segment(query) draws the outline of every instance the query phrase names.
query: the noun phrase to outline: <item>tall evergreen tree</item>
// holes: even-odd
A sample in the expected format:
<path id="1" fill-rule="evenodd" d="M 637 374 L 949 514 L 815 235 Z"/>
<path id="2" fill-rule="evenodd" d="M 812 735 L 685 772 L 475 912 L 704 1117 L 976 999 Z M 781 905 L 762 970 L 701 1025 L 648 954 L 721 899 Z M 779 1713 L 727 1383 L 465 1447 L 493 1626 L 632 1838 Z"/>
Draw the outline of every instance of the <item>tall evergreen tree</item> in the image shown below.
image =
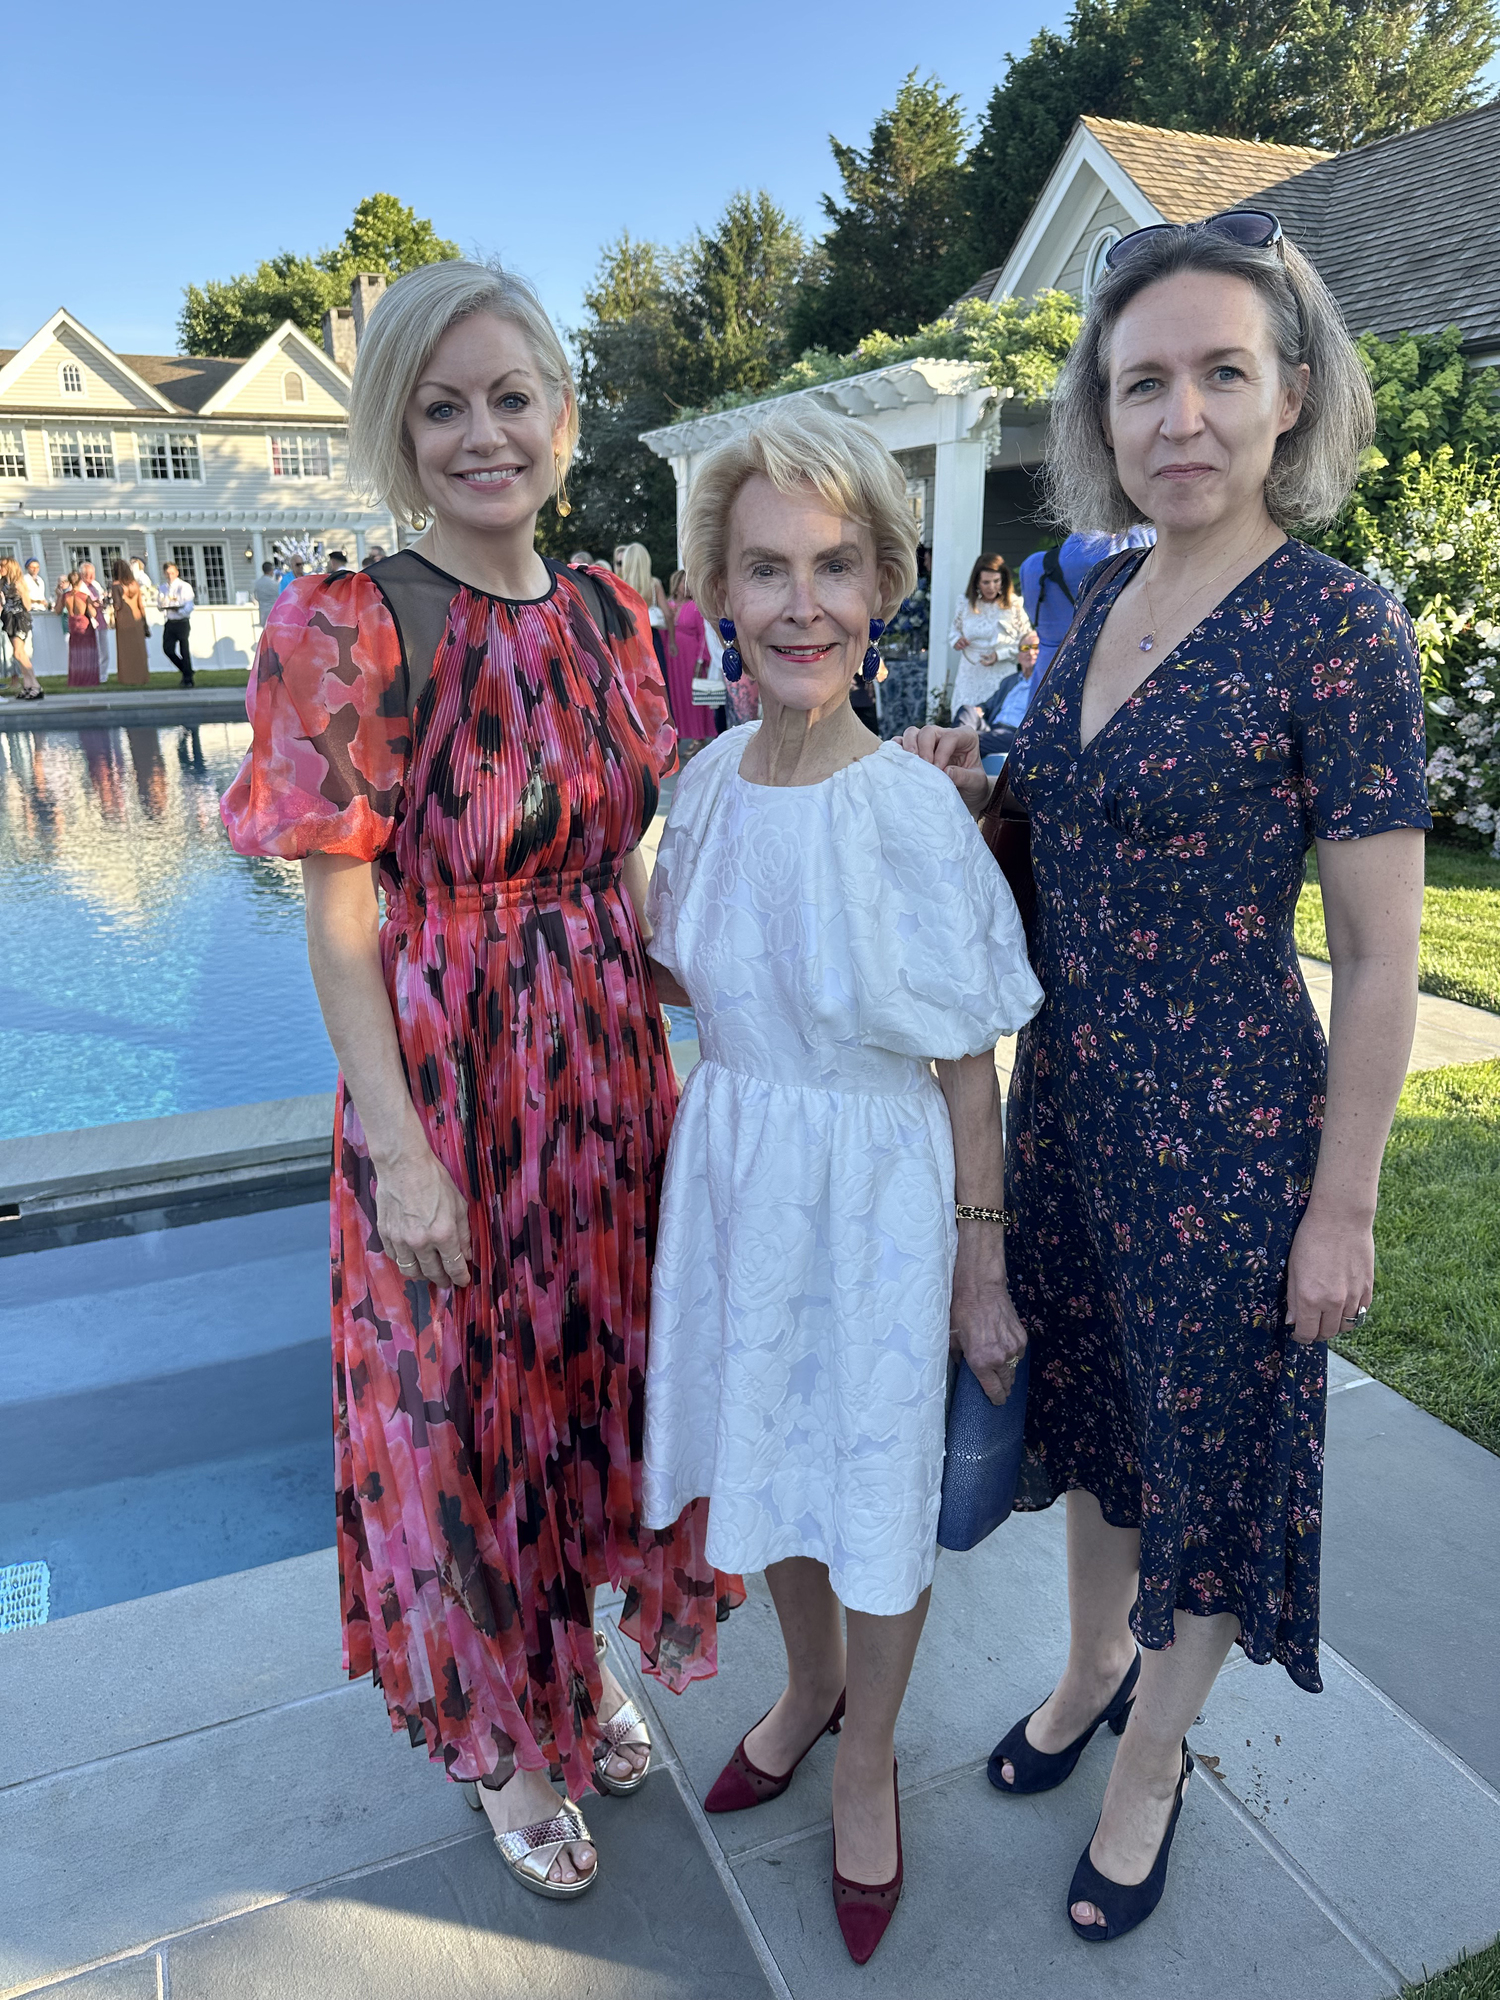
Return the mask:
<path id="1" fill-rule="evenodd" d="M 830 138 L 845 198 L 822 197 L 830 226 L 818 262 L 798 296 L 789 333 L 794 350 L 821 346 L 842 353 L 875 329 L 899 336 L 936 317 L 970 281 L 972 257 L 966 213 L 965 124 L 958 96 L 946 93 L 935 76 L 919 81 L 915 69 L 901 83 L 894 106 L 877 119 L 864 150 Z"/>
<path id="2" fill-rule="evenodd" d="M 1078 116 L 1090 114 L 1218 135 L 1339 150 L 1412 129 L 1483 101 L 1482 72 L 1500 44 L 1496 0 L 1076 0 L 1065 33 L 1040 32 L 995 91 L 971 155 L 972 254 L 976 265 L 994 265 L 1005 256 Z"/>
<path id="3" fill-rule="evenodd" d="M 764 191 L 734 195 L 715 226 L 674 251 L 624 235 L 604 250 L 596 277 L 584 300 L 588 318 L 572 335 L 578 352 L 582 447 L 570 487 L 575 511 L 564 524 L 543 517 L 549 552 L 582 546 L 601 554 L 621 540 L 641 540 L 662 574 L 674 564 L 676 544 L 675 484 L 670 468 L 639 442 L 639 435 L 723 394 L 760 391 L 774 381 L 789 359 L 785 332 L 791 299 L 807 255 L 801 233 Z"/>

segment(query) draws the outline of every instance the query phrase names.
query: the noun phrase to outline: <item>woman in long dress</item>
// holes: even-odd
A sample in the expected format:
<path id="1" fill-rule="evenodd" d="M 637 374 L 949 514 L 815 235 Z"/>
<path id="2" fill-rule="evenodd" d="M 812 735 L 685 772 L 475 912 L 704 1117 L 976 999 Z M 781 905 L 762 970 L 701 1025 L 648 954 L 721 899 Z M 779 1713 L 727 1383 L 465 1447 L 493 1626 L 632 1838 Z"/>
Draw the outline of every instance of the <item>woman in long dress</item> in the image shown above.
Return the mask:
<path id="1" fill-rule="evenodd" d="M 144 686 L 148 684 L 147 629 L 142 589 L 130 565 L 123 559 L 117 559 L 113 565 L 111 587 L 116 656 L 116 677 L 121 686 Z"/>
<path id="2" fill-rule="evenodd" d="M 692 683 L 695 676 L 705 674 L 711 659 L 703 614 L 689 593 L 686 572 L 679 570 L 673 575 L 666 605 L 664 635 L 667 689 L 679 738 L 691 741 L 704 741 L 715 736 L 717 710 L 694 702 Z"/>
<path id="3" fill-rule="evenodd" d="M 899 605 L 913 579 L 915 532 L 899 467 L 867 427 L 814 410 L 781 409 L 699 468 L 683 530 L 694 599 L 733 620 L 735 654 L 755 667 L 764 720 L 726 732 L 680 776 L 651 887 L 651 945 L 668 999 L 694 1006 L 704 1058 L 689 1077 L 670 1151 L 654 1282 L 646 1415 L 645 1520 L 662 1525 L 707 1496 L 709 1559 L 766 1572 L 788 1652 L 787 1691 L 745 1736 L 705 1801 L 709 1812 L 746 1810 L 780 1794 L 817 1736 L 845 1721 L 834 1775 L 834 1909 L 852 1957 L 868 1959 L 894 1910 L 902 1876 L 893 1734 L 926 1609 L 935 1558 L 950 1331 L 993 1400 L 1003 1401 L 1024 1343 L 1005 1288 L 997 1043 L 1041 1003 L 1013 901 L 947 778 L 865 730 L 849 704 L 878 620 Z M 955 1197 L 982 1210 L 955 1218 Z"/>
<path id="4" fill-rule="evenodd" d="M 715 1669 L 716 1610 L 741 1594 L 705 1560 L 703 1506 L 651 1533 L 641 1526 L 640 1443 L 650 1265 L 675 1083 L 639 929 L 645 870 L 638 849 L 675 744 L 641 599 L 605 576 L 578 578 L 535 552 L 536 513 L 561 486 L 576 439 L 576 402 L 565 353 L 533 292 L 509 273 L 456 260 L 408 274 L 383 299 L 362 339 L 350 409 L 351 456 L 385 507 L 430 521 L 419 543 L 370 569 L 296 580 L 271 609 L 249 695 L 255 743 L 223 806 L 237 849 L 303 860 L 312 969 L 340 1067 L 331 1212 L 338 1530 L 346 1668 L 376 1678 L 396 1728 L 460 1781 L 476 1781 L 503 1860 L 521 1885 L 543 1895 L 578 1896 L 597 1878 L 597 1859 L 577 1800 L 592 1787 L 638 1792 L 652 1752 L 644 1721 L 608 1669 L 592 1609 L 600 1585 L 627 1589 L 622 1628 L 640 1641 L 647 1668 L 675 1690 Z"/>
<path id="5" fill-rule="evenodd" d="M 966 710 L 970 727 L 975 715 L 1008 675 L 1016 671 L 1021 642 L 1032 629 L 1019 594 L 1015 591 L 1008 565 L 1000 555 L 986 552 L 978 557 L 949 632 L 949 643 L 958 657 L 949 709 L 956 723 Z"/>
<path id="6" fill-rule="evenodd" d="M 71 571 L 59 596 L 68 636 L 68 687 L 98 687 L 101 681 L 96 602 L 83 586 L 80 571 Z"/>
<path id="7" fill-rule="evenodd" d="M 1021 1507 L 1066 1501 L 1072 1644 L 1058 1686 L 995 1745 L 989 1778 L 1001 1793 L 1034 1796 L 1064 1783 L 1102 1722 L 1120 1734 L 1100 1819 L 1066 1896 L 1074 1932 L 1091 1943 L 1126 1935 L 1157 1907 L 1192 1763 L 1186 1739 L 1232 1643 L 1316 1694 L 1326 1343 L 1361 1320 L 1372 1298 L 1378 1173 L 1414 1030 L 1426 799 L 1422 683 L 1410 619 L 1382 589 L 1286 532 L 1338 512 L 1374 419 L 1368 380 L 1327 289 L 1266 212 L 1233 211 L 1192 228 L 1152 227 L 1117 243 L 1054 398 L 1049 473 L 1061 521 L 1115 532 L 1149 519 L 1157 542 L 1100 566 L 1080 595 L 1078 621 L 1017 733 L 1006 776 L 1029 816 L 1038 901 L 1032 951 L 1049 1003 L 1020 1039 L 1008 1107 L 1007 1202 L 1015 1299 L 1032 1341 Z M 1293 922 L 1307 851 L 1316 843 L 1333 972 L 1332 1024 L 1327 1046 L 1298 968 Z M 925 743 L 981 807 L 988 789 L 971 739 Z"/>

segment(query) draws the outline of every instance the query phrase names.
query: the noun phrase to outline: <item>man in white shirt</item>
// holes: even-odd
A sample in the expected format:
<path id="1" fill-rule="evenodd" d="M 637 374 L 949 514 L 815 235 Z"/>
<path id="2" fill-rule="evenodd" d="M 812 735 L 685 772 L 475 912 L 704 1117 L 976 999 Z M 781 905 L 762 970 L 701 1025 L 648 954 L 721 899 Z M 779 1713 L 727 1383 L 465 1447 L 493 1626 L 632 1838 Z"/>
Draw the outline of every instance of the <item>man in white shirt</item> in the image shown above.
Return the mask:
<path id="1" fill-rule="evenodd" d="M 25 566 L 24 575 L 28 606 L 34 615 L 50 609 L 51 600 L 38 560 L 32 557 Z"/>
<path id="2" fill-rule="evenodd" d="M 189 688 L 195 685 L 192 659 L 189 646 L 190 620 L 195 601 L 194 588 L 181 576 L 176 564 L 167 563 L 164 573 L 164 585 L 158 596 L 158 604 L 165 614 L 162 638 L 162 650 L 167 659 L 178 669 L 182 686 Z"/>
<path id="3" fill-rule="evenodd" d="M 261 565 L 261 574 L 256 578 L 252 587 L 260 621 L 263 627 L 280 591 L 280 585 L 275 575 L 273 562 L 267 561 Z"/>

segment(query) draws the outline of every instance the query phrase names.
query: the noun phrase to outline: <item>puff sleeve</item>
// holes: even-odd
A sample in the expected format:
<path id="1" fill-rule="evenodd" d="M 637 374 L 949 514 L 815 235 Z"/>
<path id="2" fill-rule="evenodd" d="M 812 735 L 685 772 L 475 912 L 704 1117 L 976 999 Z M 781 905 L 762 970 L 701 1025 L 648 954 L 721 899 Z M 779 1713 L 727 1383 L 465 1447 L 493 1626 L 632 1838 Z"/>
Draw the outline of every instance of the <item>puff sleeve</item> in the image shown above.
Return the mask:
<path id="1" fill-rule="evenodd" d="M 410 748 L 401 639 L 379 590 L 363 573 L 297 579 L 282 592 L 268 616 L 246 695 L 253 745 L 220 805 L 231 844 L 238 852 L 294 859 L 321 852 L 372 861 L 387 849 L 392 837 Z"/>
<path id="2" fill-rule="evenodd" d="M 1292 692 L 1291 727 L 1300 762 L 1304 812 L 1308 835 L 1325 840 L 1354 839 L 1400 828 L 1431 828 L 1427 799 L 1425 717 L 1415 636 L 1408 613 L 1382 589 L 1349 571 L 1341 571 L 1326 593 L 1328 607 L 1320 619 L 1316 640 Z"/>
<path id="3" fill-rule="evenodd" d="M 1027 959 L 1023 927 L 1011 893 L 951 780 L 921 760 L 889 747 L 854 766 L 838 807 L 847 824 L 836 829 L 861 1042 L 919 1058 L 951 1059 L 986 1053 L 1003 1034 L 1016 1032 L 1035 1014 L 1045 997 Z"/>

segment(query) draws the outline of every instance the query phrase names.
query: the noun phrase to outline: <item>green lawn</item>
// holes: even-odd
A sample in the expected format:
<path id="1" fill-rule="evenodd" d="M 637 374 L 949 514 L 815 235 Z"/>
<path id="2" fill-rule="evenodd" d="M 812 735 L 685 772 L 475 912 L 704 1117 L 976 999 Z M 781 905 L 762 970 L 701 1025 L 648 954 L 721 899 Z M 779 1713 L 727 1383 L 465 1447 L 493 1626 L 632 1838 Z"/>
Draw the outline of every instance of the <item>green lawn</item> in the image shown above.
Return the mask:
<path id="1" fill-rule="evenodd" d="M 1403 2000 L 1500 2000 L 1500 1939 L 1475 1956 L 1465 1956 L 1452 1969 L 1404 1989 Z"/>
<path id="2" fill-rule="evenodd" d="M 1429 838 L 1426 851 L 1426 886 L 1419 966 L 1420 985 L 1426 991 L 1500 1013 L 1500 862 L 1483 853 L 1452 847 Z M 1315 849 L 1308 856 L 1307 880 L 1296 912 L 1296 938 L 1299 951 L 1310 957 L 1328 959 Z"/>
<path id="3" fill-rule="evenodd" d="M 245 687 L 248 680 L 248 670 L 214 670 L 195 667 L 195 684 L 200 687 Z M 145 691 L 167 691 L 180 688 L 180 677 L 175 670 L 150 672 Z M 46 693 L 64 693 L 68 691 L 66 675 L 39 676 L 39 684 Z M 104 684 L 105 689 L 112 692 L 118 688 L 118 682 L 112 678 Z"/>
<path id="4" fill-rule="evenodd" d="M 1377 1279 L 1371 1316 L 1356 1338 L 1338 1344 L 1342 1353 L 1379 1379 L 1494 1452 L 1500 1452 L 1500 1060 L 1417 1073 L 1407 1079 L 1384 1160 L 1376 1225 Z"/>

